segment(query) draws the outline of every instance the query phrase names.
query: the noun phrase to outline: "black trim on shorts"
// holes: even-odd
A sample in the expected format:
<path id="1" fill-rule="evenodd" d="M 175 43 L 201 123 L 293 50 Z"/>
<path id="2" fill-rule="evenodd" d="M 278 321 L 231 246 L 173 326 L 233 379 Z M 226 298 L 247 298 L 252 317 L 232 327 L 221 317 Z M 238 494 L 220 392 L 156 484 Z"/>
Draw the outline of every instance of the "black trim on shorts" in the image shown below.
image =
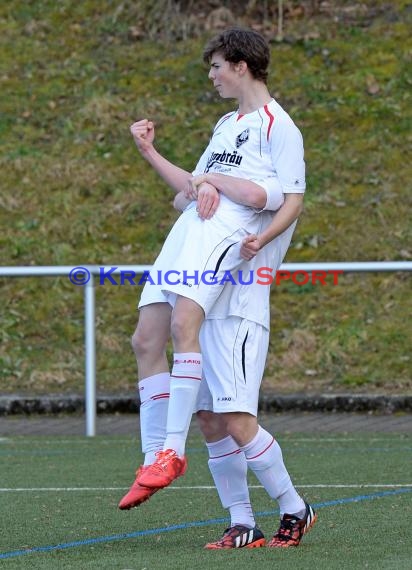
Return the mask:
<path id="1" fill-rule="evenodd" d="M 242 344 L 242 364 L 243 376 L 246 384 L 246 368 L 245 359 L 246 355 L 245 352 L 246 344 L 248 336 L 248 330 Z"/>
<path id="2" fill-rule="evenodd" d="M 213 278 L 215 278 L 217 273 L 218 273 L 220 266 L 224 258 L 227 254 L 229 250 L 236 243 L 232 243 L 223 251 L 218 260 L 214 271 Z"/>

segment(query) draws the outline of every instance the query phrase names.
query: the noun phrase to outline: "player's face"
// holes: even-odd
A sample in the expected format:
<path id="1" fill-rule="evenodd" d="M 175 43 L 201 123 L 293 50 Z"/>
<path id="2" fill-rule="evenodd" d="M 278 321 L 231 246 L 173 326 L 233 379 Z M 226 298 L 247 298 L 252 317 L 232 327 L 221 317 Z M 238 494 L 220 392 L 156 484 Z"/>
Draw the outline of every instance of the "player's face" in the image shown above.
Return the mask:
<path id="1" fill-rule="evenodd" d="M 217 53 L 212 55 L 210 66 L 210 70 L 208 75 L 219 94 L 223 98 L 237 98 L 239 90 L 239 78 L 236 70 L 236 66 L 224 59 L 222 55 Z"/>

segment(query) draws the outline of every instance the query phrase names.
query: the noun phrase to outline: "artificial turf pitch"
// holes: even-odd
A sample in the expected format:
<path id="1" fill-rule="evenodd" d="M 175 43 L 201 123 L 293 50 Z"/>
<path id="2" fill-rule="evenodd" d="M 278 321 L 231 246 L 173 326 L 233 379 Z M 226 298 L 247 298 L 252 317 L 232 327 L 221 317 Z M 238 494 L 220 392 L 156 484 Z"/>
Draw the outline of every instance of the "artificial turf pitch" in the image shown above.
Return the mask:
<path id="1" fill-rule="evenodd" d="M 410 570 L 412 557 L 412 469 L 410 437 L 400 434 L 310 435 L 278 435 L 287 466 L 298 489 L 318 512 L 319 520 L 297 549 L 243 549 L 227 551 L 208 551 L 203 549 L 204 543 L 219 538 L 228 523 L 227 514 L 221 507 L 207 468 L 207 454 L 199 436 L 189 437 L 187 449 L 189 467 L 187 473 L 167 489 L 160 491 L 139 508 L 124 512 L 117 509 L 117 504 L 134 479 L 134 470 L 141 459 L 140 446 L 136 437 L 98 436 L 94 438 L 45 436 L 0 438 L 0 567 L 6 569 L 45 569 L 170 570 L 222 568 L 229 570 L 281 568 L 287 570 L 364 568 Z M 268 540 L 279 525 L 277 507 L 251 475 L 251 497 L 258 523 Z"/>

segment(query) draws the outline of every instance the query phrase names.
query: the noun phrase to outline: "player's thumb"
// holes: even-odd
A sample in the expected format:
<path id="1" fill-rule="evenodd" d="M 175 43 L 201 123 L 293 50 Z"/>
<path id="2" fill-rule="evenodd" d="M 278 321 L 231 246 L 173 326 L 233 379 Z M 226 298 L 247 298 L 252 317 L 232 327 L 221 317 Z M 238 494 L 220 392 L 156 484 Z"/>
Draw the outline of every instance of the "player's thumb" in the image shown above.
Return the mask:
<path id="1" fill-rule="evenodd" d="M 256 240 L 257 236 L 253 234 L 250 234 L 243 239 L 242 244 L 245 245 L 246 245 L 251 242 Z"/>

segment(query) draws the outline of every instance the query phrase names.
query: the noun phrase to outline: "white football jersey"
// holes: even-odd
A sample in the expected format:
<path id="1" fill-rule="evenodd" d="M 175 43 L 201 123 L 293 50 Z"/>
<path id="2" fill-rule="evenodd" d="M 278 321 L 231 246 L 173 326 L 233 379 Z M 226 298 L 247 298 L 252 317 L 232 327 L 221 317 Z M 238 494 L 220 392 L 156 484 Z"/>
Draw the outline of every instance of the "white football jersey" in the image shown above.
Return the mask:
<path id="1" fill-rule="evenodd" d="M 213 172 L 253 180 L 274 177 L 278 178 L 284 193 L 301 193 L 305 191 L 305 168 L 303 142 L 301 134 L 291 118 L 276 101 L 272 100 L 269 104 L 251 113 L 241 115 L 237 112 L 228 113 L 218 121 L 209 144 L 200 159 L 193 173 L 195 176 L 202 173 Z"/>
<path id="2" fill-rule="evenodd" d="M 306 185 L 303 142 L 301 134 L 291 118 L 276 101 L 272 99 L 270 103 L 252 113 L 242 116 L 235 112 L 225 115 L 218 121 L 209 144 L 195 169 L 194 174 L 212 171 L 257 181 L 257 172 L 262 177 L 261 184 L 274 176 L 278 178 L 285 193 L 304 193 Z M 238 316 L 258 323 L 269 329 L 270 325 L 270 306 L 269 299 L 270 291 L 268 269 L 262 269 L 258 272 L 259 268 L 270 268 L 274 278 L 288 250 L 296 223 L 293 223 L 289 228 L 258 252 L 254 259 L 249 262 L 244 261 L 233 275 L 236 285 L 228 281 L 223 287 L 222 293 L 206 317 L 213 319 L 224 318 L 228 316 Z M 268 202 L 264 210 L 273 210 L 259 214 L 263 228 L 271 222 L 275 208 L 270 207 L 270 193 L 268 193 Z M 221 204 L 229 201 L 233 209 L 234 204 L 221 195 Z M 254 280 L 249 284 L 242 285 L 238 281 L 248 282 L 252 274 Z M 267 188 L 269 184 L 262 184 Z"/>

